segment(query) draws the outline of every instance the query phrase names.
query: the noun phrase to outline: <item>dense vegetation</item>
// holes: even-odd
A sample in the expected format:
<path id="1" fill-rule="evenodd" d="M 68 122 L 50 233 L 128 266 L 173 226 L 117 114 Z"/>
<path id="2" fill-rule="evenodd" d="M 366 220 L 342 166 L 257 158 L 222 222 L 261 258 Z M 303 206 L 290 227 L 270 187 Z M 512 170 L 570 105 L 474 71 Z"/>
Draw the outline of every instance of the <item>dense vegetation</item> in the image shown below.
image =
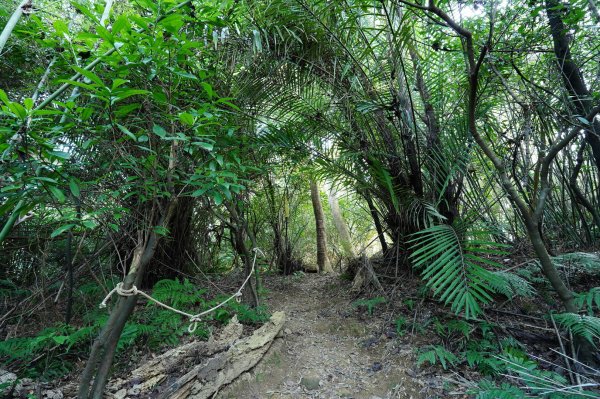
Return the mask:
<path id="1" fill-rule="evenodd" d="M 81 360 L 79 398 L 99 397 L 115 360 L 120 361 L 124 348 L 141 344 L 155 350 L 178 343 L 188 327 L 186 319 L 150 304 L 140 309 L 135 296 L 112 296 L 109 313 L 96 306 L 120 281 L 126 290 L 135 285 L 172 306 L 197 313 L 221 302 L 228 295 L 214 289 L 205 276 L 252 275 L 243 291 L 243 304 L 232 301 L 203 320 L 193 334 L 206 338 L 211 328 L 237 313 L 242 323 L 259 324 L 269 317 L 261 302 L 260 282 L 272 273 L 291 275 L 300 270 L 341 273 L 350 278 L 363 274 L 362 292 L 374 285 L 373 298 L 357 303 L 371 311 L 388 296 L 380 281 L 422 277 L 422 295 L 443 302 L 457 318 L 435 326 L 443 343 L 418 349 L 418 362 L 452 367 L 463 362 L 491 377 L 480 382 L 480 397 L 598 397 L 594 390 L 582 391 L 590 372 L 580 362 L 597 368 L 600 331 L 600 256 L 600 14 L 594 0 L 496 1 L 310 0 L 230 1 L 67 1 L 4 1 L 0 7 L 0 234 L 1 362 L 21 376 L 51 379 L 70 373 Z M 512 339 L 481 320 L 488 308 L 532 297 L 543 316 L 555 323 L 565 356 L 558 360 L 570 371 L 566 377 L 542 368 Z M 410 321 L 399 317 L 395 323 L 401 335 Z M 254 265 L 254 247 L 266 253 Z M 499 376 L 513 373 L 513 386 Z"/>

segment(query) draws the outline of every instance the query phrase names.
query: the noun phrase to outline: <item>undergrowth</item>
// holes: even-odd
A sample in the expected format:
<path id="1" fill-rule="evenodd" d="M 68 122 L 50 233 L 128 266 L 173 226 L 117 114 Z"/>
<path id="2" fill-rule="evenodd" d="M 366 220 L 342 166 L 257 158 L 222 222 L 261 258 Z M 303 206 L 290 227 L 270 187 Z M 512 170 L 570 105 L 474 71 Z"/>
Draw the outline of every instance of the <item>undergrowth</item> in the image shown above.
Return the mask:
<path id="1" fill-rule="evenodd" d="M 74 325 L 67 325 L 60 323 L 42 330 L 33 336 L 13 338 L 0 342 L 0 361 L 5 367 L 18 374 L 20 378 L 38 378 L 44 380 L 56 379 L 70 372 L 78 361 L 88 353 L 94 339 L 108 318 L 108 312 L 97 305 L 106 293 L 96 284 L 91 283 L 80 286 L 75 293 L 75 312 L 84 316 Z M 136 347 L 140 349 L 155 350 L 179 344 L 182 338 L 188 334 L 188 320 L 175 313 L 149 303 L 136 310 L 124 328 L 117 346 L 116 358 L 127 348 Z M 152 291 L 153 297 L 173 307 L 192 313 L 198 313 L 214 306 L 228 297 L 223 295 L 207 300 L 207 291 L 196 287 L 192 282 L 186 280 L 162 280 L 156 283 Z M 268 320 L 270 316 L 264 305 L 254 309 L 235 301 L 230 301 L 224 306 L 209 314 L 192 334 L 196 339 L 208 339 L 212 323 L 226 324 L 236 313 L 240 322 L 246 324 L 261 324 Z M 10 291 L 11 284 L 2 284 L 2 295 L 11 296 L 21 295 L 24 293 Z M 111 290 L 116 282 L 112 282 L 107 288 Z"/>
<path id="2" fill-rule="evenodd" d="M 529 354 L 526 346 L 512 337 L 504 337 L 496 332 L 506 331 L 499 325 L 482 320 L 454 319 L 440 320 L 434 317 L 428 321 L 427 325 L 415 331 L 435 331 L 438 341 L 417 349 L 417 366 L 439 366 L 445 370 L 460 367 L 467 367 L 481 374 L 484 378 L 469 390 L 478 399 L 500 399 L 541 398 L 556 399 L 579 398 L 600 398 L 600 384 L 590 379 L 588 375 L 577 374 L 577 370 L 569 370 L 562 360 L 555 364 Z M 600 287 L 593 287 L 586 291 L 574 293 L 578 313 L 550 313 L 545 316 L 549 323 L 554 322 L 559 328 L 566 342 L 576 337 L 584 338 L 597 348 L 600 337 Z M 547 281 L 542 277 L 537 262 L 533 261 L 513 272 L 496 271 L 492 273 L 503 280 L 503 285 L 490 284 L 491 290 L 511 301 L 519 297 L 544 301 L 549 288 Z M 561 273 L 582 280 L 600 271 L 600 259 L 596 254 L 573 253 L 558 256 L 552 259 Z M 405 317 L 399 317 L 396 321 L 397 336 L 402 336 L 408 323 Z"/>

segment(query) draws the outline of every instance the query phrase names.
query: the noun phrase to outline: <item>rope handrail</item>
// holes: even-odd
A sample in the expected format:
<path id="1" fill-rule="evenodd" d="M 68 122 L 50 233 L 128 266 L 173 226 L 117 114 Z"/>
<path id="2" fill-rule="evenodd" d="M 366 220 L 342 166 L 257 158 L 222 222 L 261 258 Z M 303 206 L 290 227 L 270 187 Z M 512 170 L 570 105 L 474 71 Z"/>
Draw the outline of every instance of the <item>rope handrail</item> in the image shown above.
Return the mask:
<path id="1" fill-rule="evenodd" d="M 119 282 L 106 296 L 100 304 L 99 308 L 105 308 L 109 299 L 115 294 L 126 297 L 139 295 L 168 310 L 186 317 L 189 319 L 190 323 L 188 327 L 188 332 L 192 333 L 197 329 L 198 323 L 202 317 L 214 311 L 223 306 L 231 300 L 235 298 L 239 302 L 242 295 L 242 291 L 254 273 L 258 252 L 264 257 L 264 253 L 258 248 L 253 248 L 254 256 L 252 267 L 246 278 L 238 290 L 232 295 L 212 308 L 196 314 L 191 314 L 172 307 L 154 298 L 143 291 L 139 290 L 135 285 L 128 289 L 123 289 L 123 282 Z"/>

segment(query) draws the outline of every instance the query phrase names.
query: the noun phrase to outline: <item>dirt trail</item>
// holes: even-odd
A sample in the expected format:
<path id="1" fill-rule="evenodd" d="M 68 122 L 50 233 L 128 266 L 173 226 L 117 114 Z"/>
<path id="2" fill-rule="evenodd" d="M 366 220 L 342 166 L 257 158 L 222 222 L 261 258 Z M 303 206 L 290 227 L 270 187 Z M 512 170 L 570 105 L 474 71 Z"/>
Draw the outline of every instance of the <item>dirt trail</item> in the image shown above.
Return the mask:
<path id="1" fill-rule="evenodd" d="M 411 348 L 402 346 L 395 338 L 388 338 L 379 327 L 383 321 L 366 315 L 362 317 L 352 309 L 348 285 L 335 276 L 307 275 L 300 278 L 271 277 L 266 287 L 269 291 L 267 302 L 271 311 L 282 310 L 286 312 L 287 321 L 284 335 L 273 343 L 268 353 L 254 369 L 220 392 L 216 397 L 221 399 L 232 398 L 346 398 L 363 399 L 390 398 L 415 399 L 424 397 L 419 393 L 423 388 L 423 384 L 408 375 L 413 374 L 414 362 Z"/>

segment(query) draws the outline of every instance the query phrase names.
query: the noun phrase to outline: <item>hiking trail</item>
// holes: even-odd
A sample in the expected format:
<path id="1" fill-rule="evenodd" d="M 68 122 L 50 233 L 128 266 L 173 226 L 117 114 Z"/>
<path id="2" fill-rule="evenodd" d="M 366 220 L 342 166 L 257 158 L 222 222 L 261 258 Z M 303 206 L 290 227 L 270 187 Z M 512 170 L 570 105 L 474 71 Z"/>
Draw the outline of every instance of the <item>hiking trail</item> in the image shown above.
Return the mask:
<path id="1" fill-rule="evenodd" d="M 216 395 L 218 399 L 253 398 L 332 398 L 375 399 L 382 398 L 416 399 L 425 397 L 420 393 L 426 385 L 415 378 L 415 362 L 412 348 L 399 342 L 392 333 L 386 334 L 385 320 L 366 314 L 362 315 L 351 307 L 354 298 L 349 291 L 349 283 L 333 275 L 306 274 L 298 276 L 287 277 L 273 276 L 264 284 L 268 291 L 265 301 L 271 311 L 285 311 L 287 319 L 282 337 L 275 340 L 267 353 L 256 367 L 243 375 Z"/>

